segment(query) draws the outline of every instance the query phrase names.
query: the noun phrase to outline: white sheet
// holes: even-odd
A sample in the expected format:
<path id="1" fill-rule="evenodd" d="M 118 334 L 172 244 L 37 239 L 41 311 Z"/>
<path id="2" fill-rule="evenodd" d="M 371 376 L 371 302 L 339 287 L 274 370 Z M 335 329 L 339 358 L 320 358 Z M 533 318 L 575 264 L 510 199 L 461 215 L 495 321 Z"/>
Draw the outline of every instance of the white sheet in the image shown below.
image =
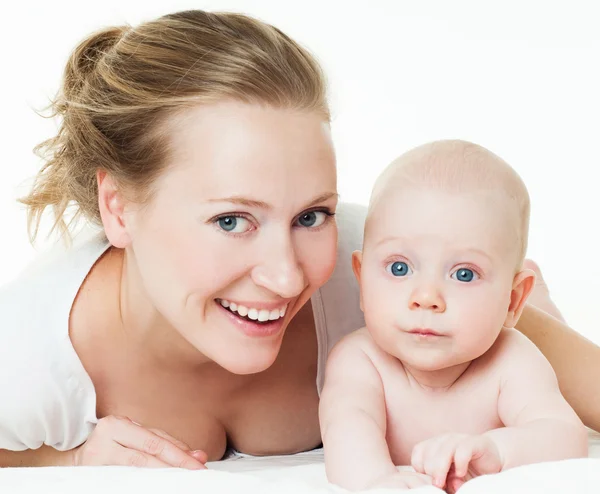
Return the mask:
<path id="1" fill-rule="evenodd" d="M 342 489 L 327 483 L 324 471 L 322 449 L 290 456 L 260 458 L 237 455 L 225 461 L 208 463 L 208 471 L 188 471 L 172 469 L 158 470 L 145 470 L 122 467 L 32 468 L 0 469 L 0 491 L 9 494 L 36 493 L 79 494 L 164 493 L 168 494 L 243 493 L 269 494 L 292 493 L 329 494 L 347 492 Z M 590 458 L 530 465 L 509 470 L 496 475 L 480 477 L 469 482 L 460 489 L 460 494 L 600 494 L 600 435 L 590 432 Z M 443 494 L 442 490 L 432 487 L 413 490 L 413 494 Z"/>

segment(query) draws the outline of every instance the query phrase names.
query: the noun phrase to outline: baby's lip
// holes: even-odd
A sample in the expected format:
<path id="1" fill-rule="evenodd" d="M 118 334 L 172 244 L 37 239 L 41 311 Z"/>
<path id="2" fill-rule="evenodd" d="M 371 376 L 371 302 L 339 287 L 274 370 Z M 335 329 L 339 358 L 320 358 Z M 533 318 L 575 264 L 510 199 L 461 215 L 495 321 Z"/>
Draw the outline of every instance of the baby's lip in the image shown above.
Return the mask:
<path id="1" fill-rule="evenodd" d="M 443 334 L 432 329 L 428 328 L 416 328 L 408 331 L 409 333 L 424 336 L 440 336 L 438 337 L 444 336 Z"/>

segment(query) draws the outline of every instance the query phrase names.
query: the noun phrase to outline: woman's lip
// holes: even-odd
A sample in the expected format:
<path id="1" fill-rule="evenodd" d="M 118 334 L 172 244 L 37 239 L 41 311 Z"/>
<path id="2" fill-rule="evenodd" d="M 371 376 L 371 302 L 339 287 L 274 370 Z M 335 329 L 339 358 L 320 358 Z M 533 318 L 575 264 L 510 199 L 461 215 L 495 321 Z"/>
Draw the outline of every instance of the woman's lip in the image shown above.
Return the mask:
<path id="1" fill-rule="evenodd" d="M 290 300 L 285 301 L 269 302 L 262 302 L 240 301 L 231 299 L 223 297 L 215 299 L 217 303 L 221 304 L 221 300 L 226 300 L 227 302 L 236 304 L 238 306 L 242 305 L 248 308 L 254 308 L 260 310 L 268 310 L 281 309 L 288 306 Z"/>
<path id="2" fill-rule="evenodd" d="M 254 321 L 244 318 L 224 307 L 217 300 L 217 306 L 224 314 L 236 327 L 239 330 L 249 337 L 265 337 L 277 335 L 281 332 L 284 326 L 284 321 L 288 318 L 284 317 L 275 320 L 262 322 Z"/>

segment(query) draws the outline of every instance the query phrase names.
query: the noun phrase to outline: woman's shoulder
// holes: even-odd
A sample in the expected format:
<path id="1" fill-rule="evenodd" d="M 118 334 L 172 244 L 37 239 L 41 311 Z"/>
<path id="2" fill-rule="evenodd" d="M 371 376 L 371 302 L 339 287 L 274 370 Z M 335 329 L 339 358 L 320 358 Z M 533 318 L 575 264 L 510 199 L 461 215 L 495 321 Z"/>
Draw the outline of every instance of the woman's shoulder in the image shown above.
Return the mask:
<path id="1" fill-rule="evenodd" d="M 27 313 L 25 309 L 37 306 L 42 302 L 54 302 L 59 300 L 61 294 L 69 288 L 73 289 L 79 279 L 86 276 L 91 267 L 109 246 L 105 236 L 96 230 L 89 230 L 82 232 L 70 247 L 62 243 L 58 243 L 37 256 L 15 279 L 0 287 L 0 315 L 6 310 L 12 309 L 23 314 Z"/>
<path id="2" fill-rule="evenodd" d="M 0 449 L 34 449 L 45 443 L 59 449 L 70 449 L 85 439 L 88 429 L 87 423 L 95 418 L 95 398 L 93 388 L 70 342 L 69 335 L 69 318 L 71 307 L 84 278 L 106 247 L 102 240 L 94 236 L 68 249 L 58 246 L 36 259 L 20 276 L 0 289 L 0 403 Z"/>
<path id="3" fill-rule="evenodd" d="M 318 388 L 322 387 L 324 375 L 324 364 L 329 353 L 338 341 L 348 334 L 364 325 L 364 318 L 360 306 L 359 288 L 352 269 L 351 258 L 352 252 L 362 248 L 362 242 L 366 207 L 357 204 L 341 203 L 338 207 L 336 214 L 336 220 L 338 227 L 338 248 L 336 265 L 333 274 L 326 284 L 317 291 L 312 299 L 312 304 L 316 330 L 319 344 L 319 357 Z"/>
<path id="4" fill-rule="evenodd" d="M 352 269 L 352 252 L 362 249 L 364 222 L 366 215 L 366 207 L 357 204 L 341 203 L 336 213 L 336 220 L 338 227 L 338 242 L 336 266 L 331 277 L 325 285 L 319 290 L 327 322 L 327 331 L 336 341 L 344 335 L 364 325 L 363 317 L 359 304 L 359 287 Z"/>
<path id="5" fill-rule="evenodd" d="M 367 207 L 363 205 L 351 203 L 340 203 L 336 212 L 336 220 L 338 227 L 339 234 L 338 241 L 338 254 L 343 254 L 341 258 L 338 255 L 338 264 L 341 260 L 342 263 L 349 260 L 345 258 L 345 254 L 351 254 L 354 250 L 358 250 L 362 249 L 362 245 L 365 221 L 367 213 Z"/>

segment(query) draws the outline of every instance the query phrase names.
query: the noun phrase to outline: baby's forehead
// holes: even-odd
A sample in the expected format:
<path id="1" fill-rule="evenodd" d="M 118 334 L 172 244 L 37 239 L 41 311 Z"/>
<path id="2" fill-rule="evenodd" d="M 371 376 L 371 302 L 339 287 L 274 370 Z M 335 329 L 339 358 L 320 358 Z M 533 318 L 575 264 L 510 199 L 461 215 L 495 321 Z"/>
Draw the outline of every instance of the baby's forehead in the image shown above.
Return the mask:
<path id="1" fill-rule="evenodd" d="M 465 216 L 477 212 L 490 223 L 505 232 L 502 239 L 519 245 L 520 252 L 519 256 L 523 256 L 527 246 L 529 219 L 529 196 L 523 181 L 511 166 L 490 151 L 478 145 L 464 141 L 437 141 L 412 149 L 391 163 L 378 178 L 373 189 L 365 229 L 366 241 L 370 240 L 371 222 L 386 217 L 386 210 L 391 207 L 393 214 L 403 217 L 421 215 L 423 204 L 417 207 L 413 204 L 425 195 L 432 200 L 439 196 L 448 198 L 466 196 L 471 197 L 471 204 Z M 438 201 L 438 208 L 441 215 L 448 212 L 450 202 Z"/>
<path id="2" fill-rule="evenodd" d="M 520 242 L 521 221 L 517 205 L 513 199 L 499 191 L 449 192 L 442 190 L 420 186 L 415 187 L 391 188 L 384 190 L 369 212 L 365 230 L 365 247 L 371 249 L 377 246 L 378 250 L 403 249 L 441 253 L 480 252 L 490 258 L 498 258 L 512 253 Z"/>

